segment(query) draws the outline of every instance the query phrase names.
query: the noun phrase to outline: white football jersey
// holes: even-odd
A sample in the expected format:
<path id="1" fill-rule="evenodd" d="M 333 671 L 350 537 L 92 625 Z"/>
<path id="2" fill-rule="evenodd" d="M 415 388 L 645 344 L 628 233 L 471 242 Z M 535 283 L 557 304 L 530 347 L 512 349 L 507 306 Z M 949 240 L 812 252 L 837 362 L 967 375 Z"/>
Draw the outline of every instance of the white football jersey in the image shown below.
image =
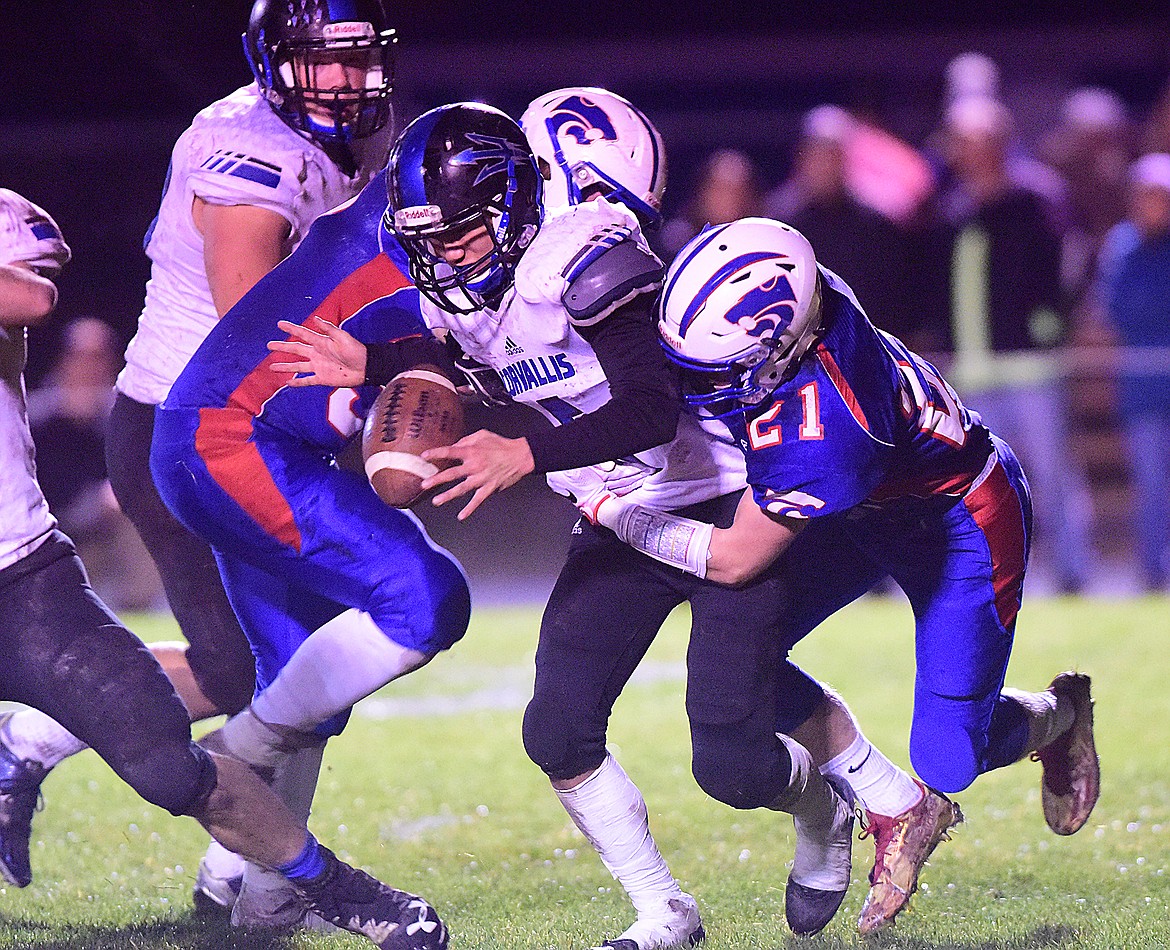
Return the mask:
<path id="1" fill-rule="evenodd" d="M 35 478 L 35 454 L 28 421 L 23 376 L 26 357 L 26 331 L 24 326 L 0 326 L 0 495 L 0 570 L 24 558 L 43 542 L 56 524 Z M 10 190 L 0 188 L 0 264 L 27 263 L 46 276 L 54 275 L 69 259 L 70 253 L 55 222 L 42 209 Z"/>
<path id="2" fill-rule="evenodd" d="M 205 271 L 203 238 L 193 222 L 192 209 L 194 197 L 219 205 L 246 205 L 269 209 L 287 219 L 291 228 L 289 251 L 299 243 L 316 217 L 356 195 L 385 164 L 391 131 L 388 127 L 372 137 L 354 142 L 354 153 L 361 166 L 351 179 L 317 145 L 293 131 L 273 112 L 254 85 L 240 89 L 200 112 L 174 145 L 160 209 L 147 234 L 144 247 L 153 264 L 137 332 L 126 351 L 126 366 L 118 378 L 117 389 L 145 404 L 161 404 L 174 381 L 218 319 Z"/>
<path id="3" fill-rule="evenodd" d="M 486 310 L 468 315 L 448 313 L 424 297 L 422 301 L 424 319 L 433 330 L 448 329 L 469 356 L 496 369 L 513 399 L 534 407 L 557 426 L 599 408 L 611 398 L 607 379 L 594 351 L 572 325 L 561 301 L 570 264 L 591 242 L 608 240 L 615 228 L 627 228 L 644 244 L 636 218 L 622 206 L 603 201 L 590 201 L 548 217 L 516 269 L 514 284 L 496 311 Z M 675 509 L 746 487 L 745 460 L 725 426 L 717 422 L 703 422 L 684 413 L 673 441 L 622 461 L 643 465 L 652 473 L 624 499 L 658 509 Z M 549 486 L 563 494 L 568 490 L 560 473 L 547 474 Z"/>

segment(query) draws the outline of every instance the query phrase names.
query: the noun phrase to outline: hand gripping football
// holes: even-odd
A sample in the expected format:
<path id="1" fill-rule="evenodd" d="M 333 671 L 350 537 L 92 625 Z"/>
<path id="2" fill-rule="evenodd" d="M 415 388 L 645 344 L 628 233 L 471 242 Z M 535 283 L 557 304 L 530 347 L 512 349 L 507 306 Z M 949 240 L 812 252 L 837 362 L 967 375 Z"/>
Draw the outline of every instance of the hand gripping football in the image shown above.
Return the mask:
<path id="1" fill-rule="evenodd" d="M 365 422 L 362 444 L 365 471 L 373 488 L 386 504 L 399 508 L 411 507 L 421 495 L 421 480 L 439 469 L 419 456 L 427 449 L 449 445 L 461 438 L 464 430 L 463 410 L 455 385 L 432 366 L 424 365 L 399 374 L 379 394 Z"/>

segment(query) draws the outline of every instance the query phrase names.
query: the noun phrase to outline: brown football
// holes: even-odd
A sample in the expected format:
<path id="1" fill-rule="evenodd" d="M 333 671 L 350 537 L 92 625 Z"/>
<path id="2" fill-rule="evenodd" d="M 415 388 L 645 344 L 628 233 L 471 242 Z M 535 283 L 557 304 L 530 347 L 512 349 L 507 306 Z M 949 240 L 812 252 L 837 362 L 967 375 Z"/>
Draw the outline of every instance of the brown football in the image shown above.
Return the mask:
<path id="1" fill-rule="evenodd" d="M 411 507 L 422 494 L 420 486 L 423 478 L 438 471 L 437 467 L 421 458 L 422 452 L 430 448 L 452 444 L 464 435 L 463 409 L 454 385 L 433 366 L 424 365 L 399 374 L 379 394 L 365 422 L 362 443 L 365 472 L 375 491 L 386 504 L 399 508 Z"/>

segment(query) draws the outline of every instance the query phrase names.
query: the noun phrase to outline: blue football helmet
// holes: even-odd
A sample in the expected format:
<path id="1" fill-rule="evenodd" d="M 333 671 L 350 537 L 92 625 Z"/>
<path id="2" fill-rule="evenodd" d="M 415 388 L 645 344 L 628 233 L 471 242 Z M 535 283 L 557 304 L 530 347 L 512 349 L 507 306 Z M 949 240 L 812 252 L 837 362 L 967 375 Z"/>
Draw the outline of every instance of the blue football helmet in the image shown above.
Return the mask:
<path id="1" fill-rule="evenodd" d="M 536 235 L 542 221 L 542 181 L 527 140 L 517 123 L 500 110 L 478 103 L 458 103 L 431 110 L 407 125 L 392 149 L 387 177 L 388 203 L 385 222 L 409 256 L 411 276 L 419 290 L 440 307 L 450 313 L 471 313 L 497 304 L 512 284 L 516 265 Z M 451 264 L 442 256 L 441 247 L 481 227 L 491 236 L 492 250 L 480 259 L 464 264 Z"/>
<path id="2" fill-rule="evenodd" d="M 383 0 L 255 0 L 243 39 L 246 56 L 261 91 L 276 114 L 293 129 L 321 145 L 340 144 L 373 135 L 392 120 L 390 96 L 393 88 L 395 30 L 391 28 Z"/>
<path id="3" fill-rule="evenodd" d="M 720 417 L 757 405 L 794 374 L 821 330 L 822 312 L 818 268 L 812 247 L 803 235 L 784 223 L 762 218 L 746 218 L 706 229 L 681 249 L 668 270 L 659 304 L 658 329 L 667 355 L 683 368 L 684 402 L 699 414 Z"/>

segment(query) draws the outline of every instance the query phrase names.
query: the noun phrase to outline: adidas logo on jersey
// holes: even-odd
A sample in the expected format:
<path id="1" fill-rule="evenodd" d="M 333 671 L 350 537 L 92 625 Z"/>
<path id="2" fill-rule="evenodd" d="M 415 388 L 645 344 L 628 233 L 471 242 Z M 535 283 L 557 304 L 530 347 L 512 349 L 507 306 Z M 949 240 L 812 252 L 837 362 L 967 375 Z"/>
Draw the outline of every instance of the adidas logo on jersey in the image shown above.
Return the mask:
<path id="1" fill-rule="evenodd" d="M 524 352 L 523 347 L 515 343 L 510 337 L 506 336 L 504 346 L 505 354 L 509 356 L 515 356 Z"/>

